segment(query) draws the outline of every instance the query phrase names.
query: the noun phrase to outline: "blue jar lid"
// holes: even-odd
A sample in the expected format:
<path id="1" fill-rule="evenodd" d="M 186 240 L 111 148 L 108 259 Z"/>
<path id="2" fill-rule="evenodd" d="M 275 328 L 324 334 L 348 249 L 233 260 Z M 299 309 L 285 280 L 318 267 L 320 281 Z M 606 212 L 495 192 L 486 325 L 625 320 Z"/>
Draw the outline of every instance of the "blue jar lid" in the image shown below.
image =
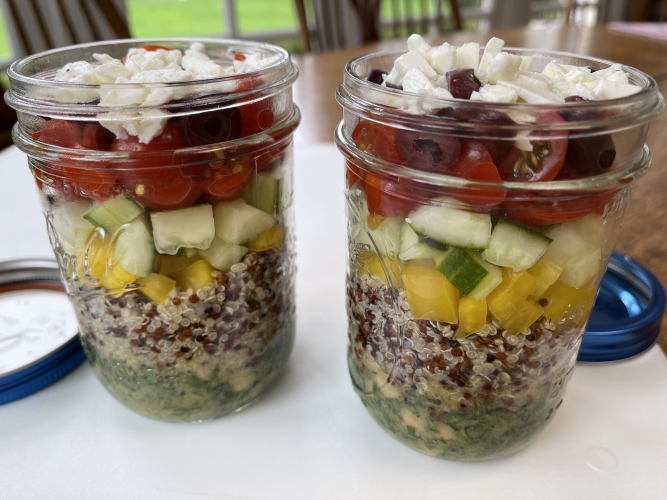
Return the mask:
<path id="1" fill-rule="evenodd" d="M 646 268 L 637 262 L 621 253 L 614 251 L 601 285 L 582 343 L 577 360 L 588 362 L 616 361 L 638 355 L 651 347 L 658 339 L 660 333 L 662 316 L 665 308 L 665 291 L 656 277 Z"/>
<path id="2" fill-rule="evenodd" d="M 76 318 L 63 286 L 57 264 L 54 260 L 26 259 L 0 262 L 0 405 L 28 396 L 59 380 L 79 365 L 86 358 L 79 340 Z"/>

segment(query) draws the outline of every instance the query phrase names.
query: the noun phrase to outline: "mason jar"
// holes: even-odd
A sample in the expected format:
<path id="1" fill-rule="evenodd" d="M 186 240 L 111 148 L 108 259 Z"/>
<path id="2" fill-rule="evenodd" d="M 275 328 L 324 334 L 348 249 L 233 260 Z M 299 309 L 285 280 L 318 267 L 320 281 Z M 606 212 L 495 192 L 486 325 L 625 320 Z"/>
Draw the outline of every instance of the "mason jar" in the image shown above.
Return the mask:
<path id="1" fill-rule="evenodd" d="M 50 240 L 79 323 L 81 340 L 95 375 L 117 400 L 139 414 L 166 421 L 191 421 L 207 419 L 243 409 L 267 391 L 285 369 L 293 345 L 295 330 L 294 277 L 293 153 L 292 135 L 301 118 L 290 91 L 298 73 L 285 50 L 268 44 L 229 40 L 126 40 L 80 45 L 41 53 L 13 63 L 9 71 L 11 87 L 4 98 L 19 114 L 12 138 L 26 155 L 40 195 Z M 159 71 L 179 71 L 187 55 L 189 65 L 199 68 L 192 79 Z M 115 78 L 135 63 L 147 71 L 134 78 Z M 109 83 L 90 83 L 92 71 L 97 81 L 113 74 Z M 261 65 L 242 66 L 260 59 Z"/>
<path id="2" fill-rule="evenodd" d="M 623 67 L 631 82 L 641 88 L 632 96 L 604 101 L 571 100 L 559 105 L 509 104 L 429 97 L 371 83 L 369 76 L 375 70 L 389 72 L 402 51 L 366 55 L 348 63 L 336 96 L 345 113 L 334 138 L 345 158 L 348 242 L 347 295 L 349 371 L 355 390 L 375 421 L 395 438 L 417 451 L 447 459 L 473 461 L 503 457 L 520 449 L 550 422 L 562 399 L 633 185 L 648 169 L 651 157 L 644 143 L 649 123 L 665 106 L 654 79 L 635 69 Z M 509 53 L 532 57 L 532 71 L 539 71 L 551 61 L 603 70 L 613 63 L 580 55 L 509 49 Z M 529 142 L 530 148 L 516 148 L 519 140 Z"/>

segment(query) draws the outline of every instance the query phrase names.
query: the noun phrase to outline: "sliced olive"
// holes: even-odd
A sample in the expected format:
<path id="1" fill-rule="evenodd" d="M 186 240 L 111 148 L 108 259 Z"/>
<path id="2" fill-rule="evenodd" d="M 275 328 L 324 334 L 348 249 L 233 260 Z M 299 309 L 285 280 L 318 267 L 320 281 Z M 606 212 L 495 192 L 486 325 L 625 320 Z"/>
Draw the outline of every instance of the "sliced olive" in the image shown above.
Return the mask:
<path id="1" fill-rule="evenodd" d="M 461 145 L 459 139 L 455 137 L 443 135 L 422 133 L 418 132 L 403 130 L 399 130 L 396 134 L 396 147 L 403 160 L 408 167 L 420 170 L 434 172 L 442 172 L 445 170 L 457 160 L 461 149 Z"/>
<path id="2" fill-rule="evenodd" d="M 367 78 L 368 81 L 375 84 L 379 85 L 383 85 L 382 84 L 384 80 L 384 76 L 388 74 L 387 73 L 381 70 L 377 69 L 372 69 Z"/>
<path id="3" fill-rule="evenodd" d="M 218 143 L 236 139 L 240 137 L 242 128 L 241 114 L 237 108 L 233 107 L 232 108 L 222 109 L 209 111 L 188 116 L 186 120 L 185 131 L 186 139 L 191 146 L 197 146 Z"/>
<path id="4" fill-rule="evenodd" d="M 563 167 L 567 172 L 590 173 L 601 172 L 611 167 L 616 157 L 615 145 L 609 134 L 591 137 L 570 139 L 565 163 Z"/>

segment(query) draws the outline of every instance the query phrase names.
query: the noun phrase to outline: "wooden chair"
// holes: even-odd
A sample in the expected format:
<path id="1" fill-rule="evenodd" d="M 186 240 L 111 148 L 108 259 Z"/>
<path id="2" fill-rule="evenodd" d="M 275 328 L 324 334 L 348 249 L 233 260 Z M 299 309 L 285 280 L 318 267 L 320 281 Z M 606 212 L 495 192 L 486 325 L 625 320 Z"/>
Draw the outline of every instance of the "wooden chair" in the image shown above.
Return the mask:
<path id="1" fill-rule="evenodd" d="M 15 58 L 62 46 L 118 38 L 130 38 L 122 4 L 109 0 L 5 0 L 7 7 L 5 14 L 7 20 Z"/>
<path id="2" fill-rule="evenodd" d="M 444 32 L 447 19 L 444 14 L 444 2 L 449 1 L 453 31 L 463 29 L 457 0 L 311 0 L 314 29 L 310 27 L 304 0 L 295 0 L 302 40 L 306 51 L 322 51 L 340 48 L 357 43 L 371 43 L 379 40 L 383 36 L 380 19 L 380 9 L 381 1 L 390 2 L 389 7 L 391 22 L 390 36 L 401 37 L 417 32 L 426 34 L 432 29 L 439 33 Z"/>
<path id="3" fill-rule="evenodd" d="M 118 38 L 131 38 L 125 19 L 123 5 L 110 0 L 4 0 L 3 7 L 13 51 L 12 59 L 0 62 L 0 70 L 8 67 L 12 60 L 42 51 L 67 45 Z M 0 149 L 11 145 L 11 128 L 16 119 L 16 112 L 0 99 Z"/>

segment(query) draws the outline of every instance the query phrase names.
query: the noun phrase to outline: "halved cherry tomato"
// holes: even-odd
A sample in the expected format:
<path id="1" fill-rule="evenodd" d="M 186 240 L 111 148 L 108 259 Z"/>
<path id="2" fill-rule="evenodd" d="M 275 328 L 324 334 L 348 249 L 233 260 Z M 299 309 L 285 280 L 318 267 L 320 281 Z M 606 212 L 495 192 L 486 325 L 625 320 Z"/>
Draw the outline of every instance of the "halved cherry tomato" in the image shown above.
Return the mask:
<path id="1" fill-rule="evenodd" d="M 372 155 L 394 164 L 400 165 L 403 161 L 395 145 L 396 128 L 391 127 L 374 122 L 365 120 L 360 120 L 352 134 L 352 138 L 358 148 Z"/>
<path id="2" fill-rule="evenodd" d="M 208 193 L 213 198 L 217 200 L 231 199 L 238 198 L 250 180 L 254 170 L 254 163 L 250 161 L 240 162 L 226 161 L 222 161 L 211 164 L 207 166 L 199 180 L 199 184 L 203 193 Z"/>
<path id="3" fill-rule="evenodd" d="M 124 186 L 128 188 L 140 203 L 150 208 L 159 209 L 181 208 L 193 204 L 202 192 L 199 186 L 193 179 L 193 173 L 186 168 L 180 168 L 174 165 L 174 150 L 188 147 L 179 128 L 168 121 L 162 133 L 146 144 L 139 142 L 138 138 L 131 136 L 126 139 L 116 139 L 113 143 L 111 150 L 129 152 L 129 161 L 122 165 L 121 179 Z"/>
<path id="4" fill-rule="evenodd" d="M 360 189 L 365 190 L 365 177 L 366 175 L 363 169 L 362 169 L 349 160 L 346 160 L 346 184 L 349 189 L 356 184 Z"/>
<path id="5" fill-rule="evenodd" d="M 370 215 L 385 217 L 406 217 L 417 205 L 417 200 L 421 199 L 414 186 L 403 179 L 396 178 L 391 180 L 370 173 L 366 175 L 366 192 L 368 207 Z"/>
<path id="6" fill-rule="evenodd" d="M 82 122 L 56 119 L 48 120 L 41 131 L 32 136 L 42 142 L 60 147 L 76 149 L 82 148 L 83 140 L 83 130 L 84 126 Z"/>
<path id="7" fill-rule="evenodd" d="M 505 216 L 524 225 L 549 225 L 577 219 L 585 216 L 592 212 L 602 209 L 613 197 L 616 191 L 609 191 L 600 193 L 573 193 L 571 197 L 564 194 L 554 193 L 551 199 L 530 193 L 516 195 L 511 199 L 506 199 L 502 206 L 506 209 Z"/>
<path id="8" fill-rule="evenodd" d="M 547 181 L 554 179 L 562 167 L 566 157 L 568 144 L 567 131 L 559 130 L 546 134 L 551 139 L 531 141 L 533 148 L 532 152 L 522 151 L 515 147 L 510 148 L 498 165 L 498 169 L 502 179 L 506 181 L 526 182 Z M 536 121 L 537 124 L 544 123 L 564 123 L 565 121 L 559 114 L 553 111 L 549 111 L 541 113 Z"/>
<path id="9" fill-rule="evenodd" d="M 498 183 L 503 182 L 489 152 L 483 144 L 474 140 L 464 140 L 462 146 L 461 152 L 456 162 L 446 170 L 445 174 L 472 180 Z M 453 189 L 449 194 L 454 197 L 463 201 L 478 205 L 496 205 L 502 202 L 505 196 L 505 190 L 501 187 L 491 186 L 487 187 L 469 187 Z"/>
<path id="10" fill-rule="evenodd" d="M 82 152 L 81 155 L 63 153 L 60 157 L 62 164 L 62 169 L 66 177 L 86 195 L 95 200 L 102 201 L 108 197 L 118 177 L 118 173 L 107 164 L 91 160 L 88 155 Z M 47 122 L 37 138 L 42 142 L 70 149 L 88 149 L 103 150 L 110 144 L 113 134 L 95 123 L 85 123 L 64 120 L 52 119 Z"/>

